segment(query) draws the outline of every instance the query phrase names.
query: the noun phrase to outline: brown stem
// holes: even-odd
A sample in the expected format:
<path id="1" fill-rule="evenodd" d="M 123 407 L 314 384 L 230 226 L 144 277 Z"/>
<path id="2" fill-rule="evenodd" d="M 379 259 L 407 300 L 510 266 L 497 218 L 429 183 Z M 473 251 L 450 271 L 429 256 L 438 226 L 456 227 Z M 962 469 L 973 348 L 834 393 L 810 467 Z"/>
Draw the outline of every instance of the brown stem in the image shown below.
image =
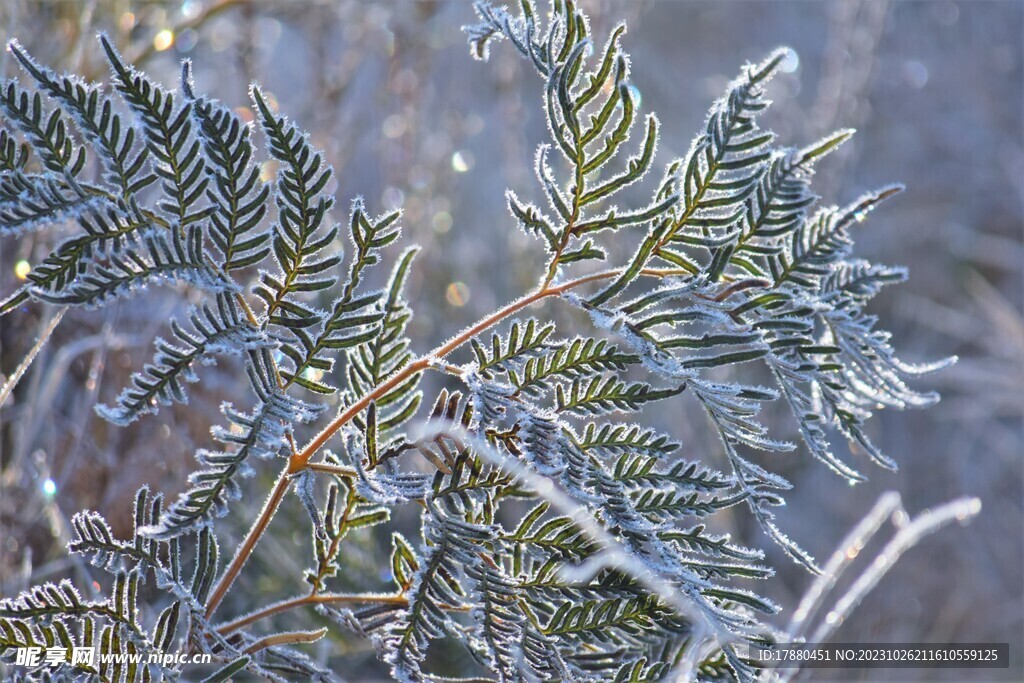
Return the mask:
<path id="1" fill-rule="evenodd" d="M 428 368 L 432 363 L 442 359 L 471 338 L 511 315 L 545 297 L 559 294 L 572 288 L 594 280 L 611 277 L 613 273 L 601 273 L 576 280 L 554 288 L 544 288 L 520 298 L 466 329 L 438 348 L 406 366 L 344 411 L 305 447 L 302 452 L 295 455 L 290 459 L 289 472 L 294 473 L 300 471 L 306 467 L 309 460 L 339 429 L 356 415 L 363 411 L 369 404 L 406 380 L 412 375 Z"/>
<path id="2" fill-rule="evenodd" d="M 255 522 L 213 591 L 207 605 L 205 617 L 209 620 L 217 607 L 223 599 L 237 575 L 251 554 L 257 542 L 269 524 L 287 491 L 290 477 L 287 468 L 279 476 L 259 516 Z"/>
<path id="3" fill-rule="evenodd" d="M 350 479 L 357 476 L 356 471 L 350 468 L 323 463 L 309 463 L 305 468 L 318 472 L 337 475 L 337 476 Z"/>
<path id="4" fill-rule="evenodd" d="M 585 276 L 556 286 L 547 285 L 514 301 L 459 333 L 449 341 L 403 368 L 345 410 L 317 435 L 301 452 L 293 453 L 287 465 L 281 473 L 262 511 L 216 587 L 207 605 L 206 616 L 208 620 L 221 601 L 268 525 L 285 494 L 290 476 L 310 467 L 309 460 L 341 427 L 361 412 L 373 401 L 379 398 L 414 374 L 428 368 L 480 333 L 530 305 L 547 297 L 560 295 L 582 285 L 615 277 L 622 273 L 622 269 L 615 269 Z M 647 269 L 641 271 L 641 275 L 658 278 L 689 273 L 679 269 Z"/>
<path id="5" fill-rule="evenodd" d="M 404 606 L 408 603 L 405 596 L 397 594 L 335 594 L 324 593 L 320 594 L 300 596 L 275 603 L 250 614 L 222 625 L 217 630 L 222 636 L 226 636 L 258 621 L 282 612 L 308 605 L 321 604 L 355 604 L 366 603 L 391 604 Z"/>

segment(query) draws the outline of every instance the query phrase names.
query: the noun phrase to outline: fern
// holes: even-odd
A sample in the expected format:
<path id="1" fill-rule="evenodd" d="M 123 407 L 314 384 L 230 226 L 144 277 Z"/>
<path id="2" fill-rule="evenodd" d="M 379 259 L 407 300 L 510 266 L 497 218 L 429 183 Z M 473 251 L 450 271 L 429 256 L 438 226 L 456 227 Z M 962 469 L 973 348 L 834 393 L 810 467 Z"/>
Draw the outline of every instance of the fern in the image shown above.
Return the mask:
<path id="1" fill-rule="evenodd" d="M 254 149 L 249 127 L 227 108 L 204 97 L 196 97 L 191 83 L 190 64 L 185 62 L 182 78 L 182 89 L 191 107 L 199 137 L 208 156 L 208 162 L 205 167 L 213 186 L 205 195 L 217 209 L 210 214 L 212 239 L 222 254 L 218 264 L 226 272 L 259 263 L 267 256 L 270 235 L 260 227 L 267 212 L 267 199 L 271 188 L 259 184 L 259 171 L 253 162 Z"/>
<path id="2" fill-rule="evenodd" d="M 206 305 L 188 315 L 194 331 L 188 331 L 175 321 L 171 321 L 171 329 L 175 337 L 182 345 L 176 346 L 161 339 L 156 340 L 157 353 L 152 363 L 132 378 L 132 385 L 117 398 L 117 408 L 100 407 L 99 412 L 105 419 L 118 424 L 126 424 L 146 413 L 155 412 L 155 403 L 188 402 L 182 382 L 197 382 L 198 378 L 194 371 L 195 365 L 212 363 L 219 353 L 239 353 L 272 346 L 271 340 L 247 320 L 241 317 L 230 295 L 218 295 L 215 308 Z"/>
<path id="3" fill-rule="evenodd" d="M 190 117 L 191 103 L 176 104 L 174 95 L 148 79 L 129 65 L 125 65 L 117 51 L 106 36 L 101 35 L 100 40 L 110 64 L 117 89 L 141 123 L 149 152 L 153 159 L 153 173 L 163 181 L 159 184 L 167 200 L 157 203 L 160 209 L 182 225 L 202 219 L 209 213 L 206 209 L 191 211 L 200 200 L 209 180 L 203 176 L 204 162 L 199 141 L 193 135 Z"/>
<path id="4" fill-rule="evenodd" d="M 158 84 L 123 59 L 108 37 L 100 36 L 115 92 L 41 65 L 13 40 L 9 50 L 36 86 L 0 83 L 0 235 L 17 239 L 60 225 L 70 230 L 0 305 L 4 316 L 33 300 L 94 309 L 164 283 L 190 302 L 122 392 L 96 411 L 107 421 L 124 426 L 187 398 L 204 365 L 222 362 L 245 376 L 249 392 L 221 405 L 222 419 L 174 503 L 140 489 L 131 537 L 121 539 L 97 511 L 73 516 L 69 549 L 109 575 L 109 597 L 85 599 L 69 581 L 45 584 L 0 602 L 0 657 L 8 661 L 17 647 L 94 646 L 109 654 L 157 654 L 185 647 L 210 656 L 215 681 L 248 674 L 273 680 L 323 680 L 330 675 L 299 649 L 331 630 L 370 639 L 381 661 L 398 680 L 436 680 L 430 650 L 440 640 L 457 643 L 495 680 L 663 680 L 686 664 L 693 679 L 752 681 L 760 672 L 740 647 L 773 639 L 767 618 L 781 608 L 750 589 L 773 575 L 764 551 L 715 532 L 725 515 L 749 515 L 770 540 L 813 573 L 818 564 L 775 520 L 791 484 L 775 472 L 774 454 L 798 449 L 759 421 L 765 404 L 776 402 L 795 416 L 800 445 L 840 476 L 859 482 L 866 476 L 835 452 L 836 432 L 885 469 L 897 466 L 870 440 L 866 426 L 874 410 L 926 406 L 938 397 L 913 391 L 907 378 L 943 366 L 903 364 L 867 306 L 884 286 L 904 280 L 906 271 L 857 259 L 851 229 L 900 187 L 886 186 L 843 207 L 814 208 L 813 168 L 853 134 L 845 129 L 801 148 L 778 148 L 757 121 L 769 104 L 764 90 L 786 54 L 778 50 L 731 82 L 684 157 L 669 161 L 653 183 L 659 119 L 642 115 L 620 24 L 596 52 L 588 19 L 571 0 L 554 0 L 548 14 L 521 0 L 517 12 L 478 1 L 479 23 L 466 28 L 473 56 L 485 59 L 495 41 L 507 40 L 537 74 L 549 138 L 536 152 L 537 188 L 510 188 L 505 197 L 511 223 L 541 244 L 538 287 L 423 354 L 414 353 L 412 271 L 418 248 L 401 244 L 400 209 L 375 214 L 357 197 L 344 227 L 338 222 L 327 155 L 254 84 L 250 90 L 255 124 L 197 89 L 185 62 L 178 93 Z M 303 594 L 265 605 L 253 591 L 253 611 L 224 622 L 213 619 L 279 507 L 293 495 L 309 521 L 311 549 Z M 277 458 L 282 469 L 263 509 L 222 570 L 217 521 L 254 488 L 245 479 Z M 698 407 L 719 440 L 708 453 L 642 423 L 649 404 L 684 396 Z M 75 664 L 70 659 L 27 676 L 191 680 L 197 673 L 178 664 Z M 389 593 L 340 593 L 380 533 L 387 533 Z M 330 627 L 259 635 L 253 625 L 312 606 Z M 576 309 L 582 322 L 571 330 L 523 312 L 541 301 Z M 255 127 L 277 172 L 271 182 L 262 181 Z M 395 530 L 412 517 L 420 522 L 419 540 Z M 748 384 L 753 365 L 770 386 Z"/>
<path id="5" fill-rule="evenodd" d="M 114 299 L 128 295 L 150 284 L 172 281 L 184 282 L 213 293 L 234 291 L 234 287 L 221 272 L 210 267 L 205 257 L 201 231 L 190 227 L 182 233 L 174 230 L 170 235 L 155 233 L 145 234 L 140 239 L 144 248 L 120 253 L 116 250 L 108 255 L 106 264 L 96 266 L 57 293 L 34 287 L 33 294 L 39 299 L 53 303 L 91 307 L 98 307 Z"/>
<path id="6" fill-rule="evenodd" d="M 148 149 L 135 150 L 135 129 L 116 112 L 114 99 L 102 93 L 100 86 L 81 82 L 73 76 L 59 76 L 51 70 L 35 61 L 16 41 L 11 41 L 10 50 L 43 90 L 62 103 L 68 113 L 75 121 L 84 138 L 102 150 L 101 159 L 106 171 L 105 181 L 118 185 L 124 199 L 138 192 L 156 180 L 155 174 L 144 172 Z"/>
<path id="7" fill-rule="evenodd" d="M 259 89 L 254 87 L 251 93 L 269 144 L 270 154 L 282 164 L 275 182 L 275 200 L 278 210 L 278 219 L 274 226 L 272 245 L 281 276 L 275 277 L 265 272 L 261 274 L 261 284 L 255 291 L 265 302 L 267 323 L 291 330 L 302 330 L 317 324 L 324 316 L 298 299 L 299 292 L 319 291 L 331 286 L 331 280 L 323 274 L 341 261 L 336 254 L 313 259 L 335 240 L 338 228 L 326 225 L 327 212 L 333 205 L 333 199 L 321 194 L 333 173 L 329 167 L 324 167 L 322 155 L 311 148 L 299 130 L 271 112 Z"/>

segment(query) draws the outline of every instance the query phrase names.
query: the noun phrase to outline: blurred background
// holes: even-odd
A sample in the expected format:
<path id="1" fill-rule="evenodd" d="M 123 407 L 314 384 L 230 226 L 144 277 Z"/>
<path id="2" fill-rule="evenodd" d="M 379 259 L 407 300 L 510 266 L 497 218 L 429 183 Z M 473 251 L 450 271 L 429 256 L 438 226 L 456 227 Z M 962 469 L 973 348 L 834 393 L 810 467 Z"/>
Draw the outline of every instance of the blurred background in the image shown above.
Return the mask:
<path id="1" fill-rule="evenodd" d="M 633 55 L 633 82 L 663 124 L 659 155 L 663 163 L 686 152 L 709 107 L 746 61 L 757 61 L 779 44 L 797 50 L 769 90 L 775 103 L 763 121 L 787 145 L 802 145 L 839 127 L 857 127 L 858 135 L 822 165 L 814 184 L 826 203 L 844 203 L 886 182 L 904 182 L 909 190 L 857 228 L 857 251 L 868 259 L 910 266 L 910 282 L 884 292 L 873 305 L 906 360 L 930 360 L 957 354 L 961 362 L 917 385 L 943 392 L 943 402 L 925 411 L 883 413 L 872 422 L 874 440 L 900 463 L 900 472 L 870 471 L 871 482 L 852 488 L 803 453 L 779 455 L 768 465 L 795 482 L 780 527 L 822 560 L 885 490 L 898 490 L 911 514 L 961 495 L 981 497 L 982 513 L 970 526 L 946 529 L 909 551 L 833 638 L 840 642 L 1010 642 L 1012 670 L 972 676 L 968 680 L 1020 680 L 1024 675 L 1024 424 L 1024 231 L 1024 2 L 1010 1 L 679 2 L 583 0 L 599 44 L 620 19 L 630 26 L 623 47 Z M 246 113 L 248 83 L 259 80 L 283 111 L 307 129 L 338 171 L 336 220 L 343 220 L 350 198 L 363 194 L 372 210 L 404 205 L 404 239 L 424 246 L 409 290 L 416 317 L 411 331 L 420 351 L 533 286 L 538 271 L 539 245 L 516 230 L 502 200 L 505 187 L 537 199 L 531 164 L 536 145 L 546 139 L 538 77 L 505 45 L 495 47 L 489 65 L 472 61 L 459 26 L 475 21 L 469 2 L 188 0 L 175 2 L 5 0 L 0 6 L 1 31 L 57 70 L 107 78 L 95 31 L 107 31 L 139 67 L 174 87 L 180 58 L 193 59 L 197 87 Z M 126 533 L 135 489 L 146 483 L 172 497 L 180 490 L 222 401 L 237 394 L 240 376 L 230 363 L 207 369 L 190 406 L 175 406 L 125 429 L 112 429 L 92 412 L 95 401 L 110 401 L 151 352 L 151 340 L 183 306 L 181 295 L 163 291 L 121 302 L 100 314 L 70 311 L 0 414 L 0 596 L 11 596 L 27 585 L 70 575 L 91 584 L 90 568 L 64 556 L 68 518 L 82 507 L 100 510 Z M 233 590 L 221 612 L 226 617 L 295 592 L 310 553 L 306 532 L 268 534 L 242 576 L 251 590 Z M 37 303 L 0 320 L 0 373 L 11 373 L 54 313 Z M 0 293 L 7 295 L 52 245 L 53 231 L 0 244 Z M 387 579 L 379 544 L 368 534 L 346 560 L 337 589 L 382 589 Z M 253 518 L 277 466 L 256 462 L 259 475 L 219 529 L 226 554 Z M 653 416 L 683 440 L 687 454 L 715 461 L 717 449 L 704 422 L 664 411 Z M 768 555 L 780 574 L 760 590 L 791 610 L 811 578 L 773 548 Z M 350 657 L 342 676 L 371 681 L 383 675 L 367 643 L 346 639 L 314 646 Z M 738 509 L 727 524 L 747 545 L 767 545 L 751 521 Z M 303 511 L 286 505 L 275 529 L 305 529 Z M 902 680 L 942 680 L 942 672 L 909 670 Z M 464 654 L 443 651 L 431 655 L 457 669 Z M 776 433 L 793 434 L 795 425 L 780 417 Z M 19 71 L 6 55 L 0 71 L 8 77 Z M 538 315 L 565 315 L 549 307 Z"/>

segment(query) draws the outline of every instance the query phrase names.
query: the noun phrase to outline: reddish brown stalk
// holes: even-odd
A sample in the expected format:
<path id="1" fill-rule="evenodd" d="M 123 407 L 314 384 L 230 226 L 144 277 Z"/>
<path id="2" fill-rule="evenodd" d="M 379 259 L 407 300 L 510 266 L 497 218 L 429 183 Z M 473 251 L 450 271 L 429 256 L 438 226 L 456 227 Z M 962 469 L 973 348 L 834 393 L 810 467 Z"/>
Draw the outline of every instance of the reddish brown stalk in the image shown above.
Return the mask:
<path id="1" fill-rule="evenodd" d="M 207 604 L 206 613 L 206 619 L 210 618 L 224 597 L 240 570 L 251 554 L 257 542 L 269 524 L 287 490 L 290 478 L 286 468 L 279 476 L 261 513 L 238 549 L 231 563 L 215 587 Z"/>
<path id="2" fill-rule="evenodd" d="M 308 605 L 323 604 L 359 604 L 364 603 L 406 605 L 408 600 L 403 595 L 395 594 L 336 594 L 323 593 L 302 596 L 275 603 L 253 613 L 224 624 L 217 629 L 222 636 L 226 636 L 258 621 L 282 612 Z"/>
<path id="3" fill-rule="evenodd" d="M 585 276 L 559 285 L 547 285 L 516 300 L 464 330 L 447 342 L 401 369 L 341 413 L 299 452 L 295 452 L 280 475 L 262 511 L 215 588 L 207 605 L 206 618 L 210 618 L 253 551 L 258 540 L 269 524 L 285 494 L 291 476 L 310 467 L 310 460 L 344 425 L 369 406 L 371 402 L 383 396 L 413 375 L 427 369 L 482 332 L 521 310 L 547 297 L 556 296 L 588 283 L 614 278 L 622 273 L 622 268 Z M 644 269 L 640 274 L 650 277 L 663 277 L 689 273 L 679 269 Z"/>

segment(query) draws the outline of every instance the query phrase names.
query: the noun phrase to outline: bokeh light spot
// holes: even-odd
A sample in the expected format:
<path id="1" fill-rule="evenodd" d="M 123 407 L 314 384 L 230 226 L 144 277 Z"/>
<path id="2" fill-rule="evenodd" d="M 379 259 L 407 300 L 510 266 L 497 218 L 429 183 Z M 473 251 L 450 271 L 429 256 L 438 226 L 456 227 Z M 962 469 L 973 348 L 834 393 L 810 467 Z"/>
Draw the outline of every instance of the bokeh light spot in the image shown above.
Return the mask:
<path id="1" fill-rule="evenodd" d="M 437 211 L 432 218 L 432 226 L 435 232 L 442 234 L 446 233 L 451 229 L 452 223 L 452 216 L 446 211 Z"/>
<path id="2" fill-rule="evenodd" d="M 198 42 L 198 33 L 194 30 L 190 28 L 186 28 L 179 33 L 174 41 L 179 52 L 189 52 L 195 47 Z"/>
<path id="3" fill-rule="evenodd" d="M 383 132 L 386 137 L 393 139 L 401 137 L 406 132 L 406 120 L 401 114 L 393 114 L 385 119 L 383 126 Z"/>
<path id="4" fill-rule="evenodd" d="M 270 182 L 276 177 L 277 167 L 277 162 L 273 160 L 268 160 L 261 163 L 260 179 L 264 182 Z"/>
<path id="5" fill-rule="evenodd" d="M 163 29 L 154 36 L 153 43 L 154 49 L 158 51 L 164 51 L 170 48 L 174 43 L 174 33 L 169 29 Z"/>
<path id="6" fill-rule="evenodd" d="M 464 173 L 470 170 L 473 166 L 475 161 L 472 153 L 466 150 L 459 150 L 454 153 L 451 158 L 452 169 L 459 173 Z"/>
<path id="7" fill-rule="evenodd" d="M 469 288 L 463 282 L 453 282 L 447 286 L 445 297 L 448 303 L 455 307 L 463 307 L 468 301 L 470 294 Z"/>
<path id="8" fill-rule="evenodd" d="M 926 66 L 922 62 L 914 60 L 910 60 L 904 63 L 902 70 L 904 79 L 907 84 L 916 89 L 923 88 L 927 83 L 929 79 L 929 72 Z"/>
<path id="9" fill-rule="evenodd" d="M 197 0 L 186 0 L 181 3 L 180 10 L 182 17 L 189 19 L 193 19 L 199 16 L 202 9 L 201 3 Z"/>

